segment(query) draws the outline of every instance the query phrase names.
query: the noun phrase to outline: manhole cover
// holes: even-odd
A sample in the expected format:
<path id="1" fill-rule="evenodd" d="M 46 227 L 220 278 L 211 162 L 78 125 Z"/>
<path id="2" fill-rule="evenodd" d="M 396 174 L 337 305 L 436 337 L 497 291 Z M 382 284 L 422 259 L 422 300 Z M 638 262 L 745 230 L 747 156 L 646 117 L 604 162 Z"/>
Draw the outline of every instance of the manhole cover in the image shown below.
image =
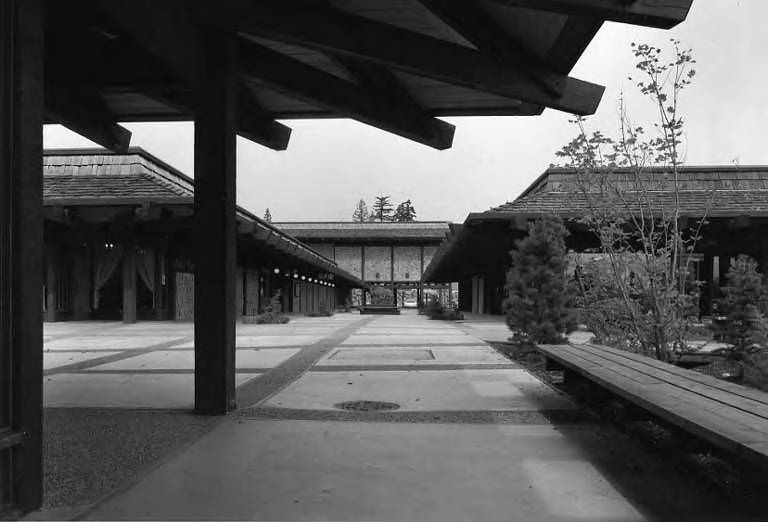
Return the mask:
<path id="1" fill-rule="evenodd" d="M 334 407 L 350 411 L 383 411 L 399 409 L 399 405 L 391 402 L 371 401 L 359 400 L 361 401 L 351 401 L 335 404 Z"/>

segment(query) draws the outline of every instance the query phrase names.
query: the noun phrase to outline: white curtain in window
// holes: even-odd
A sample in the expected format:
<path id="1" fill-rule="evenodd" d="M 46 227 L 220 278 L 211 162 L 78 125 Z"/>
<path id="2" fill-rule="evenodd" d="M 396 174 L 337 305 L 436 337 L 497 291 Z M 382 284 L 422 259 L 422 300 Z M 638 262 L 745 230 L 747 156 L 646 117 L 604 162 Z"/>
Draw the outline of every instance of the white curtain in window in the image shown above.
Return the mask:
<path id="1" fill-rule="evenodd" d="M 141 279 L 149 290 L 154 293 L 155 287 L 155 255 L 154 251 L 148 250 L 142 250 L 136 257 L 136 269 Z"/>
<path id="2" fill-rule="evenodd" d="M 101 290 L 109 280 L 122 259 L 123 249 L 121 245 L 115 245 L 110 248 L 103 248 L 96 251 L 95 260 L 94 301 L 94 309 L 98 309 L 100 304 L 100 294 Z"/>

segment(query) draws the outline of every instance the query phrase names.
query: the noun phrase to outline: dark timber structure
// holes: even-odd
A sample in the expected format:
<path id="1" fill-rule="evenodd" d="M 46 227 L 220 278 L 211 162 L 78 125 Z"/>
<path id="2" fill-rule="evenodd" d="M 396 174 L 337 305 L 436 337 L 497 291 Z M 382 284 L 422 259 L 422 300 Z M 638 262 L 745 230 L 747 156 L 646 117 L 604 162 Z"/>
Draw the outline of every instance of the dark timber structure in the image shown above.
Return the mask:
<path id="1" fill-rule="evenodd" d="M 120 319 L 127 323 L 143 320 L 191 320 L 194 315 L 194 181 L 142 149 L 133 148 L 124 153 L 82 149 L 46 151 L 44 159 L 45 321 L 101 319 L 111 320 Z M 348 299 L 351 289 L 366 286 L 360 279 L 339 268 L 337 264 L 298 240 L 241 208 L 237 208 L 237 264 L 234 303 L 236 316 L 252 316 L 262 311 L 277 294 L 282 312 L 318 312 L 323 308 L 333 310 Z"/>
<path id="2" fill-rule="evenodd" d="M 577 252 L 598 247 L 596 236 L 577 220 L 592 211 L 599 211 L 600 204 L 615 205 L 619 211 L 639 215 L 637 202 L 642 200 L 646 213 L 651 208 L 656 215 L 672 216 L 675 202 L 674 179 L 668 169 L 650 167 L 637 179 L 634 173 L 619 168 L 600 177 L 605 192 L 600 192 L 597 185 L 590 187 L 583 175 L 573 169 L 549 168 L 515 200 L 485 212 L 470 213 L 462 225 L 452 225 L 452 232 L 439 249 L 424 276 L 427 282 L 459 281 L 462 310 L 480 313 L 501 313 L 506 271 L 509 265 L 509 251 L 515 247 L 515 241 L 527 235 L 528 222 L 544 216 L 555 215 L 562 217 L 571 233 L 567 241 L 569 248 Z M 681 229 L 696 227 L 702 218 L 707 218 L 701 230 L 692 261 L 696 279 L 703 282 L 700 305 L 702 314 L 712 313 L 713 299 L 718 296 L 720 281 L 724 280 L 731 258 L 745 253 L 757 260 L 763 273 L 768 273 L 768 242 L 764 239 L 768 233 L 768 166 L 685 166 L 679 168 L 678 191 Z M 623 201 L 618 200 L 617 191 L 621 191 Z"/>
<path id="3" fill-rule="evenodd" d="M 340 268 L 361 279 L 371 286 L 377 285 L 391 288 L 398 301 L 396 306 L 403 306 L 402 295 L 404 290 L 416 290 L 416 301 L 420 304 L 423 300 L 424 285 L 421 280 L 422 274 L 431 261 L 439 246 L 450 230 L 447 222 L 424 222 L 407 223 L 389 222 L 369 222 L 361 223 L 339 222 L 296 222 L 274 223 L 278 228 L 294 236 L 336 263 Z M 354 305 L 367 303 L 364 294 L 361 299 L 355 294 Z M 443 292 L 445 285 L 430 285 L 432 290 Z"/>
<path id="4" fill-rule="evenodd" d="M 0 0 L 0 339 L 0 504 L 30 511 L 41 504 L 42 332 L 42 124 L 58 122 L 113 151 L 125 151 L 131 135 L 118 121 L 195 121 L 195 236 L 198 250 L 195 266 L 195 410 L 204 414 L 223 414 L 234 407 L 234 286 L 236 267 L 235 134 L 277 150 L 286 149 L 291 130 L 275 118 L 350 117 L 438 149 L 450 148 L 454 128 L 435 116 L 460 115 L 537 115 L 547 107 L 587 115 L 596 109 L 604 88 L 567 75 L 604 20 L 667 28 L 684 20 L 693 0 L 471 0 L 313 1 L 179 0 Z"/>

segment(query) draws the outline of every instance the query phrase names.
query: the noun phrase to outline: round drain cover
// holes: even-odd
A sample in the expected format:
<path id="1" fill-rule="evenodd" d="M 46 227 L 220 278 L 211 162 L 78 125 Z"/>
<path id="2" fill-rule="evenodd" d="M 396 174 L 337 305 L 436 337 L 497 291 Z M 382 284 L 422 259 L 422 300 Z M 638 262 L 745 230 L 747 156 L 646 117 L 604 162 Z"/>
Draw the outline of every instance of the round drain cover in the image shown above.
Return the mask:
<path id="1" fill-rule="evenodd" d="M 352 411 L 382 411 L 399 409 L 399 405 L 391 402 L 373 401 L 359 400 L 361 401 L 351 401 L 335 404 L 334 407 L 341 409 Z"/>

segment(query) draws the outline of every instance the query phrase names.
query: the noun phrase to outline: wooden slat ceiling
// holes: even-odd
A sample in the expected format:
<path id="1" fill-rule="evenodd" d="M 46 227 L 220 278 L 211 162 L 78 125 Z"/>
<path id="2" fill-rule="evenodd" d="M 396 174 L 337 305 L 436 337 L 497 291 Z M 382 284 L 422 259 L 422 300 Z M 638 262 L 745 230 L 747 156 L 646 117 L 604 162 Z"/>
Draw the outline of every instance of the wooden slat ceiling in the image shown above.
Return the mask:
<path id="1" fill-rule="evenodd" d="M 291 130 L 275 119 L 349 117 L 438 149 L 451 147 L 454 127 L 436 117 L 463 115 L 538 115 L 547 107 L 581 115 L 594 113 L 604 88 L 567 75 L 604 20 L 670 28 L 685 18 L 693 0 L 395 0 L 161 0 L 75 0 L 68 2 L 48 0 L 46 35 L 46 120 L 63 124 L 109 149 L 126 149 L 131 134 L 115 122 L 193 120 L 198 72 L 197 50 L 205 45 L 205 34 L 212 29 L 236 34 L 240 77 L 238 133 L 277 151 L 287 147 Z"/>

